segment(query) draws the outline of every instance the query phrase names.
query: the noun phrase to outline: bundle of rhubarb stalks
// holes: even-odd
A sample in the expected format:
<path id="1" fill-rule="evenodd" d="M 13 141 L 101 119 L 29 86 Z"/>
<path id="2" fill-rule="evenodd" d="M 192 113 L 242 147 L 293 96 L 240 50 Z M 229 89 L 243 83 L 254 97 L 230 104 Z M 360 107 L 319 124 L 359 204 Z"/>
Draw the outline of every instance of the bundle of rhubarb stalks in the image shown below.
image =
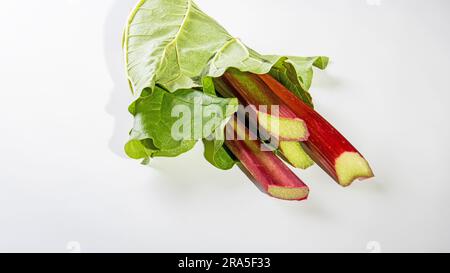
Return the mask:
<path id="1" fill-rule="evenodd" d="M 292 200 L 303 200 L 307 198 L 309 191 L 308 186 L 299 178 L 277 157 L 277 153 L 294 167 L 305 169 L 311 166 L 315 162 L 340 185 L 345 187 L 350 185 L 354 180 L 373 177 L 373 173 L 367 161 L 350 143 L 346 138 L 310 106 L 305 103 L 269 74 L 260 75 L 244 72 L 234 69 L 229 69 L 222 77 L 214 79 L 216 89 L 223 97 L 237 97 L 240 103 L 249 107 L 254 113 L 240 115 L 247 118 L 233 118 L 227 129 L 235 132 L 235 136 L 226 140 L 226 145 L 254 180 L 258 187 L 271 196 L 281 199 Z M 268 134 L 277 140 L 276 153 L 265 148 L 266 143 L 255 136 Z M 279 110 L 276 116 L 270 114 L 268 106 L 277 106 Z M 276 123 L 277 130 L 271 130 L 269 120 Z M 261 128 L 256 132 L 249 128 Z M 260 126 L 251 126 L 257 122 Z M 258 110 L 264 108 L 264 113 Z"/>
<path id="2" fill-rule="evenodd" d="M 135 98 L 128 109 L 135 119 L 125 151 L 130 158 L 141 160 L 143 164 L 150 164 L 153 159 L 159 157 L 176 157 L 190 150 L 201 140 L 205 148 L 204 156 L 209 163 L 222 170 L 228 170 L 238 164 L 262 191 L 273 197 L 286 200 L 303 200 L 307 198 L 309 190 L 305 183 L 292 172 L 288 164 L 296 168 L 306 169 L 316 163 L 341 186 L 349 186 L 354 180 L 372 177 L 373 173 L 367 161 L 334 127 L 315 111 L 310 93 L 314 69 L 326 69 L 329 57 L 320 56 L 306 57 L 275 55 L 262 55 L 244 44 L 241 40 L 232 36 L 216 21 L 200 10 L 192 0 L 141 0 L 131 13 L 126 25 L 122 41 L 129 84 Z"/>

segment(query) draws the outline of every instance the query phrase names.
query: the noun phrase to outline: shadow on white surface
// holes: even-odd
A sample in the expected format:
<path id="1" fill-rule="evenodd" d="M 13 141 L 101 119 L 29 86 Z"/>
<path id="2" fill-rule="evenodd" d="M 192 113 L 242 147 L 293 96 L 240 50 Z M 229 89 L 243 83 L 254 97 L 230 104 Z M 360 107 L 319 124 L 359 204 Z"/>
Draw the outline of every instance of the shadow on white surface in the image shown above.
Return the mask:
<path id="1" fill-rule="evenodd" d="M 121 157 L 126 157 L 123 150 L 124 145 L 128 138 L 128 133 L 132 126 L 132 118 L 127 109 L 133 98 L 128 85 L 126 77 L 126 71 L 124 66 L 123 55 L 121 44 L 122 32 L 125 25 L 128 13 L 136 4 L 137 0 L 116 0 L 110 9 L 104 25 L 104 45 L 105 59 L 109 73 L 113 82 L 114 86 L 111 92 L 110 100 L 106 106 L 106 112 L 114 118 L 114 130 L 109 143 L 109 147 L 113 153 Z"/>
<path id="2" fill-rule="evenodd" d="M 330 92 L 334 92 L 339 91 L 337 87 L 341 85 L 341 80 L 334 76 L 328 71 L 326 70 L 324 71 L 316 69 L 314 72 L 314 76 L 312 86 L 311 88 L 313 93 L 315 88 L 319 88 L 325 90 L 329 90 Z M 330 66 L 332 65 L 331 63 Z"/>

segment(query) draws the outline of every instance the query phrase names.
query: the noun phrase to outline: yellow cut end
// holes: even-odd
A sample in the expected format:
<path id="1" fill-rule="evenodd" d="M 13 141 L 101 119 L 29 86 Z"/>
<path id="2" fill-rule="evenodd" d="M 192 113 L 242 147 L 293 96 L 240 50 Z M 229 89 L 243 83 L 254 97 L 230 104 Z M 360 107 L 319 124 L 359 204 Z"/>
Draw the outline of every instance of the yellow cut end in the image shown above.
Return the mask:
<path id="1" fill-rule="evenodd" d="M 268 191 L 269 194 L 273 197 L 284 200 L 301 200 L 306 199 L 309 193 L 309 189 L 307 187 L 301 188 L 291 188 L 275 186 L 269 186 Z"/>
<path id="2" fill-rule="evenodd" d="M 271 135 L 279 138 L 285 140 L 299 140 L 299 141 L 307 139 L 308 135 L 308 131 L 304 122 L 300 119 L 295 119 L 275 117 L 269 114 L 262 112 L 258 112 L 258 120 L 260 125 Z"/>
<path id="3" fill-rule="evenodd" d="M 280 150 L 282 154 L 292 166 L 302 169 L 306 169 L 313 165 L 315 163 L 314 162 L 310 157 L 304 150 L 302 147 L 300 142 L 282 141 L 278 144 L 280 145 Z"/>
<path id="4" fill-rule="evenodd" d="M 350 185 L 355 179 L 362 178 L 368 178 L 374 176 L 372 171 L 368 163 L 360 154 L 353 152 L 345 152 L 339 156 L 336 160 L 335 165 L 336 172 L 338 179 L 339 184 L 345 187 Z"/>

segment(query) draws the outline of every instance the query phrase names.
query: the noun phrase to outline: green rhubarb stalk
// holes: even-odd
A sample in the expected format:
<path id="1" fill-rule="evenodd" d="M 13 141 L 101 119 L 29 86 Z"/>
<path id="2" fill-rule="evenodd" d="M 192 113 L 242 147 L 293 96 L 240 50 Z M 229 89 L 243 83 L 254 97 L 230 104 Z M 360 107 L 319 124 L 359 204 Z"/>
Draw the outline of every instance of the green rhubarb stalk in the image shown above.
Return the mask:
<path id="1" fill-rule="evenodd" d="M 282 158 L 294 167 L 302 169 L 306 169 L 314 165 L 314 161 L 311 158 L 305 151 L 302 146 L 301 142 L 280 141 L 278 150 Z"/>

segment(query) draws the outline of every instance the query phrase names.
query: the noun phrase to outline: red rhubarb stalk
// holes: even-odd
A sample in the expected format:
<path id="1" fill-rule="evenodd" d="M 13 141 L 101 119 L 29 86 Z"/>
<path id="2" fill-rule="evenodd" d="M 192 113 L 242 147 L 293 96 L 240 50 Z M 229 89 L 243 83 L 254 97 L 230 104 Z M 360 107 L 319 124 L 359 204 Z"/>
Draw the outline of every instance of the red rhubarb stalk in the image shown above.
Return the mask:
<path id="1" fill-rule="evenodd" d="M 262 135 L 266 141 L 270 139 L 272 144 L 275 143 L 275 150 L 279 145 L 278 153 L 283 159 L 296 168 L 305 169 L 309 167 L 314 163 L 310 157 L 304 150 L 301 145 L 299 141 L 280 141 L 277 136 L 271 136 L 275 138 L 270 138 L 268 133 L 263 126 L 260 126 L 258 131 L 261 137 Z M 239 98 L 241 102 L 245 101 L 240 94 L 230 85 L 226 79 L 222 78 L 215 78 L 214 82 L 217 92 L 221 94 L 222 96 L 231 98 L 235 97 Z M 272 92 L 267 92 L 263 94 L 257 89 L 257 95 L 260 96 L 267 95 L 271 97 L 261 99 L 274 103 L 275 100 Z M 257 129 L 257 122 L 254 117 L 248 119 L 249 124 L 249 128 Z M 241 107 L 238 111 L 238 117 L 245 118 L 245 113 L 242 113 Z M 295 116 L 293 118 L 297 118 L 293 112 L 290 114 Z M 255 116 L 257 112 L 253 112 L 253 116 Z M 253 110 L 256 108 L 251 108 L 249 110 Z"/>
<path id="2" fill-rule="evenodd" d="M 360 153 L 353 147 L 351 143 L 328 122 L 323 117 L 297 97 L 284 86 L 271 76 L 267 75 L 259 75 L 259 78 L 264 81 L 268 88 L 270 90 L 299 117 L 303 119 L 306 123 L 310 134 L 309 139 L 303 144 L 306 151 L 316 163 L 320 166 L 342 186 L 348 186 L 356 179 L 370 178 L 374 176 L 372 171 L 368 163 Z"/>
<path id="3" fill-rule="evenodd" d="M 227 126 L 228 137 L 225 143 L 229 150 L 233 153 L 253 179 L 255 184 L 263 191 L 269 195 L 276 198 L 286 200 L 302 200 L 306 199 L 309 193 L 309 189 L 273 152 L 261 150 L 261 142 L 257 140 L 251 140 L 250 133 L 246 127 L 241 122 L 236 119 L 231 121 Z M 229 140 L 229 131 L 234 133 L 234 140 Z"/>
<path id="4" fill-rule="evenodd" d="M 250 106 L 250 110 L 255 112 L 259 125 L 265 129 L 269 134 L 280 140 L 297 141 L 303 141 L 307 139 L 309 135 L 307 128 L 304 121 L 295 115 L 295 113 L 288 107 L 280 102 L 279 98 L 271 93 L 267 88 L 263 81 L 253 74 L 242 72 L 236 69 L 230 69 L 217 81 L 222 81 L 219 85 L 218 92 L 225 96 L 237 97 L 241 103 L 246 106 Z M 220 85 L 229 85 L 228 91 L 220 89 Z M 277 106 L 278 113 L 273 113 L 271 106 Z M 265 109 L 261 110 L 263 106 Z"/>

